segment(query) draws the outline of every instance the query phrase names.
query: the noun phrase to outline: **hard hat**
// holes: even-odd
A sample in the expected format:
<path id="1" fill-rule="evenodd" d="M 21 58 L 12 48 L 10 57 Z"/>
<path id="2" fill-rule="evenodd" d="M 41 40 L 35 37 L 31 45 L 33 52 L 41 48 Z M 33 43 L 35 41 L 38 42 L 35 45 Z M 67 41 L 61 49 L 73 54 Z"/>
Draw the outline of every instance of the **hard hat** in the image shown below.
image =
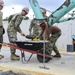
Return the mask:
<path id="1" fill-rule="evenodd" d="M 27 12 L 28 13 L 29 12 L 29 8 L 28 7 L 24 7 L 26 8 L 21 9 Z"/>
<path id="2" fill-rule="evenodd" d="M 46 9 L 41 7 L 42 8 L 40 8 L 42 13 L 46 13 Z"/>
<path id="3" fill-rule="evenodd" d="M 0 5 L 3 6 L 4 6 L 4 4 L 3 0 L 0 0 Z"/>

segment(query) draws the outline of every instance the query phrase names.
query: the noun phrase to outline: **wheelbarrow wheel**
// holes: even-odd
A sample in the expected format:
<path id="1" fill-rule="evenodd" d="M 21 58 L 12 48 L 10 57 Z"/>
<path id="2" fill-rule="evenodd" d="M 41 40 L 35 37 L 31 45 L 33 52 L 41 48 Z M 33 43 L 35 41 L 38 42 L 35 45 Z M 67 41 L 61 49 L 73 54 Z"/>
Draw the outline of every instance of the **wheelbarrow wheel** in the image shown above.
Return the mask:
<path id="1" fill-rule="evenodd" d="M 43 63 L 43 56 L 39 55 L 37 55 L 37 58 L 39 62 Z M 52 58 L 45 57 L 45 63 L 49 62 Z M 45 51 L 46 56 L 47 55 L 49 55 L 51 54 L 47 51 Z M 43 50 L 38 51 L 43 54 Z"/>

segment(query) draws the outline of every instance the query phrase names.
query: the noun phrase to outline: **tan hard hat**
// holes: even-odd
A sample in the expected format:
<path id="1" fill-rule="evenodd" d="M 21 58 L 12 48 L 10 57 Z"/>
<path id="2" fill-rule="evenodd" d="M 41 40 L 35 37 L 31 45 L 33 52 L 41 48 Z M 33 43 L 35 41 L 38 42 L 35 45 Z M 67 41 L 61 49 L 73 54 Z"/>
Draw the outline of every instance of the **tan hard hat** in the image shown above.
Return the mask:
<path id="1" fill-rule="evenodd" d="M 46 13 L 46 9 L 41 7 L 40 8 L 42 13 Z"/>
<path id="2" fill-rule="evenodd" d="M 4 4 L 3 0 L 0 0 L 0 5 L 3 6 L 4 6 Z"/>
<path id="3" fill-rule="evenodd" d="M 28 7 L 24 7 L 26 8 L 21 9 L 27 12 L 28 13 L 29 12 L 29 8 Z"/>

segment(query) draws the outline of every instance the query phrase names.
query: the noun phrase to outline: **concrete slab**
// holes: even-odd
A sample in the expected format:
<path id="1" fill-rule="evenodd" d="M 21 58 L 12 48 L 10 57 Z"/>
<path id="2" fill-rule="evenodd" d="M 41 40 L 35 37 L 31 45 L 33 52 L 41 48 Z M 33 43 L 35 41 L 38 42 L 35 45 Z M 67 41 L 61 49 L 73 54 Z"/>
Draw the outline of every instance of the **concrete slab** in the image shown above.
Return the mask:
<path id="1" fill-rule="evenodd" d="M 11 70 L 11 69 L 24 71 L 29 73 L 29 72 L 35 75 L 75 75 L 75 53 L 74 52 L 70 53 L 69 51 L 69 53 L 65 52 L 61 52 L 62 57 L 60 58 L 54 58 L 50 61 L 49 62 L 44 64 L 39 62 L 37 59 L 37 56 L 35 55 L 33 55 L 31 59 L 28 63 L 26 61 L 24 64 L 20 61 L 22 60 L 16 61 L 11 61 L 10 58 L 10 52 L 9 48 L 2 48 L 2 52 L 1 52 L 5 57 L 6 58 L 0 59 L 0 70 L 4 70 L 2 69 L 7 70 Z M 27 53 L 26 51 L 26 59 L 28 59 L 28 58 L 30 54 L 31 53 Z M 43 69 L 39 67 L 44 67 L 49 68 L 49 70 L 47 69 Z M 20 54 L 20 51 L 18 50 L 17 49 L 17 54 L 21 55 Z"/>

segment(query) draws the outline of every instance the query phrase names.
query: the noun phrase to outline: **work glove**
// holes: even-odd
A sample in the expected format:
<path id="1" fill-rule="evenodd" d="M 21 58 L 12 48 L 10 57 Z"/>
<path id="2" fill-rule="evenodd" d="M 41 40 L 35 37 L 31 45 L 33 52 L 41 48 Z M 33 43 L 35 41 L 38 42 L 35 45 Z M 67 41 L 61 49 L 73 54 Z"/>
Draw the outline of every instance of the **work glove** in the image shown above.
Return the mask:
<path id="1" fill-rule="evenodd" d="M 32 40 L 36 41 L 40 40 L 40 38 L 35 38 Z"/>
<path id="2" fill-rule="evenodd" d="M 40 40 L 40 36 L 35 36 L 37 37 L 33 38 L 34 41 Z"/>
<path id="3" fill-rule="evenodd" d="M 25 36 L 25 34 L 23 32 L 19 33 L 23 36 Z"/>

